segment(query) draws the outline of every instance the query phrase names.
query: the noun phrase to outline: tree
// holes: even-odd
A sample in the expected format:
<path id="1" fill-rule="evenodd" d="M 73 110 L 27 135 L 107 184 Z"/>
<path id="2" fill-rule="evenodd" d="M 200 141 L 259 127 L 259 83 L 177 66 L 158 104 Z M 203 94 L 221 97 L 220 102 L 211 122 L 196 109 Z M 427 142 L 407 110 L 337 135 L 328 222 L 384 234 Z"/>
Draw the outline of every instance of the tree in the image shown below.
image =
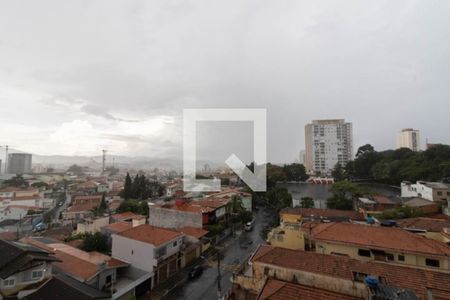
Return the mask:
<path id="1" fill-rule="evenodd" d="M 344 169 L 342 167 L 340 163 L 336 163 L 336 164 L 333 170 L 332 171 L 332 177 L 333 177 L 335 181 L 341 181 L 345 179 Z"/>
<path id="2" fill-rule="evenodd" d="M 31 184 L 32 187 L 39 188 L 44 187 L 46 189 L 48 188 L 48 184 L 44 182 L 35 182 Z"/>
<path id="3" fill-rule="evenodd" d="M 365 154 L 366 153 L 370 153 L 375 151 L 373 146 L 369 144 L 366 144 L 358 148 L 356 155 L 356 157 L 358 157 Z"/>
<path id="4" fill-rule="evenodd" d="M 288 179 L 285 173 L 283 168 L 279 166 L 268 163 L 266 167 L 267 169 L 267 185 L 268 189 L 275 187 L 277 182 L 284 182 Z"/>
<path id="5" fill-rule="evenodd" d="M 314 208 L 315 204 L 314 206 L 314 200 L 310 197 L 302 197 L 301 199 L 300 206 L 303 208 Z"/>
<path id="6" fill-rule="evenodd" d="M 231 206 L 231 211 L 234 213 L 238 213 L 242 211 L 243 209 L 242 201 L 241 201 L 240 197 L 239 197 L 235 195 L 235 196 L 232 197 Z"/>
<path id="7" fill-rule="evenodd" d="M 102 215 L 108 210 L 108 206 L 106 202 L 105 195 L 103 193 L 101 201 L 98 207 L 95 208 L 90 211 L 92 211 L 94 215 L 98 216 Z"/>
<path id="8" fill-rule="evenodd" d="M 108 246 L 108 239 L 106 236 L 99 232 L 93 234 L 89 233 L 84 234 L 83 239 L 82 251 L 83 250 L 88 252 L 95 251 L 96 251 L 104 253 L 108 253 L 110 250 Z"/>
<path id="9" fill-rule="evenodd" d="M 70 172 L 76 174 L 81 174 L 83 173 L 83 169 L 82 167 L 75 164 L 71 165 L 67 170 L 67 172 Z"/>
<path id="10" fill-rule="evenodd" d="M 126 200 L 130 199 L 132 195 L 131 196 L 132 190 L 132 186 L 131 188 L 132 183 L 131 178 L 129 173 L 127 172 L 124 185 L 124 188 L 122 192 L 122 197 Z"/>
<path id="11" fill-rule="evenodd" d="M 141 201 L 134 199 L 128 199 L 130 200 L 126 200 L 121 203 L 117 210 L 118 213 L 128 212 L 132 212 L 134 213 L 143 215 L 148 216 L 149 212 L 148 203 L 145 201 Z"/>
<path id="12" fill-rule="evenodd" d="M 8 180 L 5 180 L 4 183 L 5 186 L 20 187 L 27 187 L 28 185 L 28 184 L 25 180 L 21 174 L 19 174 L 15 176 Z"/>
<path id="13" fill-rule="evenodd" d="M 286 163 L 283 167 L 283 170 L 285 174 L 288 181 L 303 181 L 307 179 L 308 179 L 308 175 L 306 173 L 305 165 L 296 163 L 291 163 L 293 164 L 286 165 Z"/>
<path id="14" fill-rule="evenodd" d="M 101 210 L 106 211 L 108 207 L 107 203 L 106 202 L 105 194 L 103 193 L 100 205 L 99 206 Z"/>
<path id="15" fill-rule="evenodd" d="M 344 181 L 340 181 L 333 184 L 330 190 L 334 195 L 327 200 L 327 207 L 332 209 L 349 210 L 353 209 L 353 198 L 361 197 L 365 192 L 357 185 L 349 181 L 345 180 Z"/>
<path id="16" fill-rule="evenodd" d="M 285 188 L 276 187 L 267 192 L 267 198 L 268 204 L 277 210 L 287 207 L 291 207 L 292 203 L 292 195 L 288 192 L 289 191 Z"/>

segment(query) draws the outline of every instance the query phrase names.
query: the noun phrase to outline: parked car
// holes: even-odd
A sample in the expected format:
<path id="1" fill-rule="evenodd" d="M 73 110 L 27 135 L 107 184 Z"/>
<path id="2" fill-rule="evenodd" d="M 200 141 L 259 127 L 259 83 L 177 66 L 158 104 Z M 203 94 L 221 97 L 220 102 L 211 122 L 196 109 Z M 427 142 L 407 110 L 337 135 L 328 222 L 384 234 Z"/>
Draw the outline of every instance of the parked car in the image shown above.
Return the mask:
<path id="1" fill-rule="evenodd" d="M 251 222 L 248 222 L 246 223 L 244 228 L 246 232 L 253 230 L 254 225 L 255 221 L 255 218 L 253 218 Z"/>
<path id="2" fill-rule="evenodd" d="M 46 229 L 46 225 L 45 224 L 41 222 L 42 223 L 37 223 L 39 224 L 35 225 L 33 231 L 36 232 L 44 231 Z"/>
<path id="3" fill-rule="evenodd" d="M 203 272 L 203 267 L 199 265 L 194 267 L 193 267 L 189 273 L 188 276 L 189 279 L 193 279 L 199 277 Z"/>

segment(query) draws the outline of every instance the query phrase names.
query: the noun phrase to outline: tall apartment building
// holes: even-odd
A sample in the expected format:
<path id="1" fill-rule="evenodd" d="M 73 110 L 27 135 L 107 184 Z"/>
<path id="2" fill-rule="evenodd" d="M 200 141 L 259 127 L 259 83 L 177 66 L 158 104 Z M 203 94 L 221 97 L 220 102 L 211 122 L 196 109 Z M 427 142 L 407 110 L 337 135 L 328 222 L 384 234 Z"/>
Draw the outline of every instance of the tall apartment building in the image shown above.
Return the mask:
<path id="1" fill-rule="evenodd" d="M 31 154 L 23 153 L 12 153 L 8 155 L 8 157 L 7 166 L 9 175 L 10 174 L 20 174 L 29 173 L 31 170 L 32 159 L 32 155 Z"/>
<path id="2" fill-rule="evenodd" d="M 312 173 L 329 174 L 338 162 L 344 167 L 353 157 L 353 149 L 352 124 L 342 119 L 333 119 L 331 120 L 315 120 L 305 126 L 305 144 L 306 148 L 305 161 L 305 166 L 308 172 Z"/>
<path id="3" fill-rule="evenodd" d="M 404 129 L 398 134 L 397 139 L 397 149 L 402 148 L 408 148 L 412 150 L 413 151 L 419 151 L 421 150 L 420 141 L 420 135 L 419 130 L 415 130 L 411 128 L 406 128 L 408 129 Z"/>

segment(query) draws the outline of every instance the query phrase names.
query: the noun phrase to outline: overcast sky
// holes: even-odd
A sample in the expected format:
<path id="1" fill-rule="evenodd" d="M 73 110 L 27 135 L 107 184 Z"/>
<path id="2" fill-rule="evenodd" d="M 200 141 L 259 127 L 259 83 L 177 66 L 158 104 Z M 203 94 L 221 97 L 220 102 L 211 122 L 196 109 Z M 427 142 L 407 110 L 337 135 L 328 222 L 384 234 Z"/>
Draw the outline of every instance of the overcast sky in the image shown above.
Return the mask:
<path id="1" fill-rule="evenodd" d="M 183 108 L 266 108 L 268 119 L 268 157 L 270 161 L 289 162 L 298 159 L 298 151 L 304 147 L 304 125 L 313 119 L 328 118 L 344 118 L 353 123 L 355 149 L 362 144 L 370 143 L 380 150 L 394 147 L 397 132 L 408 126 L 421 130 L 422 141 L 450 143 L 450 2 L 425 0 L 385 1 L 340 0 L 330 1 L 210 1 L 180 1 L 176 0 L 146 1 L 15 1 L 0 2 L 0 144 L 39 154 L 86 155 L 100 155 L 100 149 L 108 149 L 112 154 L 163 157 L 181 157 L 181 117 Z M 229 138 L 247 142 L 251 137 L 251 125 L 241 130 L 232 130 L 226 135 L 208 133 L 211 139 L 201 139 L 208 144 L 202 158 L 214 158 Z"/>

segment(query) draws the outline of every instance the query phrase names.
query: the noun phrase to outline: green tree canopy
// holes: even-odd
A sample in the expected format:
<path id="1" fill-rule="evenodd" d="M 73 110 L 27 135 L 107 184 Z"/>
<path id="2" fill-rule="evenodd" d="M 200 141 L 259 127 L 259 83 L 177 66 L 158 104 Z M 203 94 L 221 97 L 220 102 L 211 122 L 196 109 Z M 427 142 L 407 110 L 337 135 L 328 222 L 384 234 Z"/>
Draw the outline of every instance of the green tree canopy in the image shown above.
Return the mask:
<path id="1" fill-rule="evenodd" d="M 304 165 L 296 163 L 291 163 L 293 164 L 286 164 L 283 166 L 283 170 L 285 174 L 288 181 L 304 181 L 309 178 L 308 177 L 307 173 L 306 175 L 306 170 Z"/>
<path id="2" fill-rule="evenodd" d="M 292 196 L 288 191 L 286 188 L 276 187 L 267 192 L 267 198 L 268 204 L 277 210 L 287 207 L 291 207 L 292 205 Z"/>
<path id="3" fill-rule="evenodd" d="M 314 208 L 314 200 L 310 197 L 302 197 L 301 199 L 300 206 L 303 208 Z"/>

